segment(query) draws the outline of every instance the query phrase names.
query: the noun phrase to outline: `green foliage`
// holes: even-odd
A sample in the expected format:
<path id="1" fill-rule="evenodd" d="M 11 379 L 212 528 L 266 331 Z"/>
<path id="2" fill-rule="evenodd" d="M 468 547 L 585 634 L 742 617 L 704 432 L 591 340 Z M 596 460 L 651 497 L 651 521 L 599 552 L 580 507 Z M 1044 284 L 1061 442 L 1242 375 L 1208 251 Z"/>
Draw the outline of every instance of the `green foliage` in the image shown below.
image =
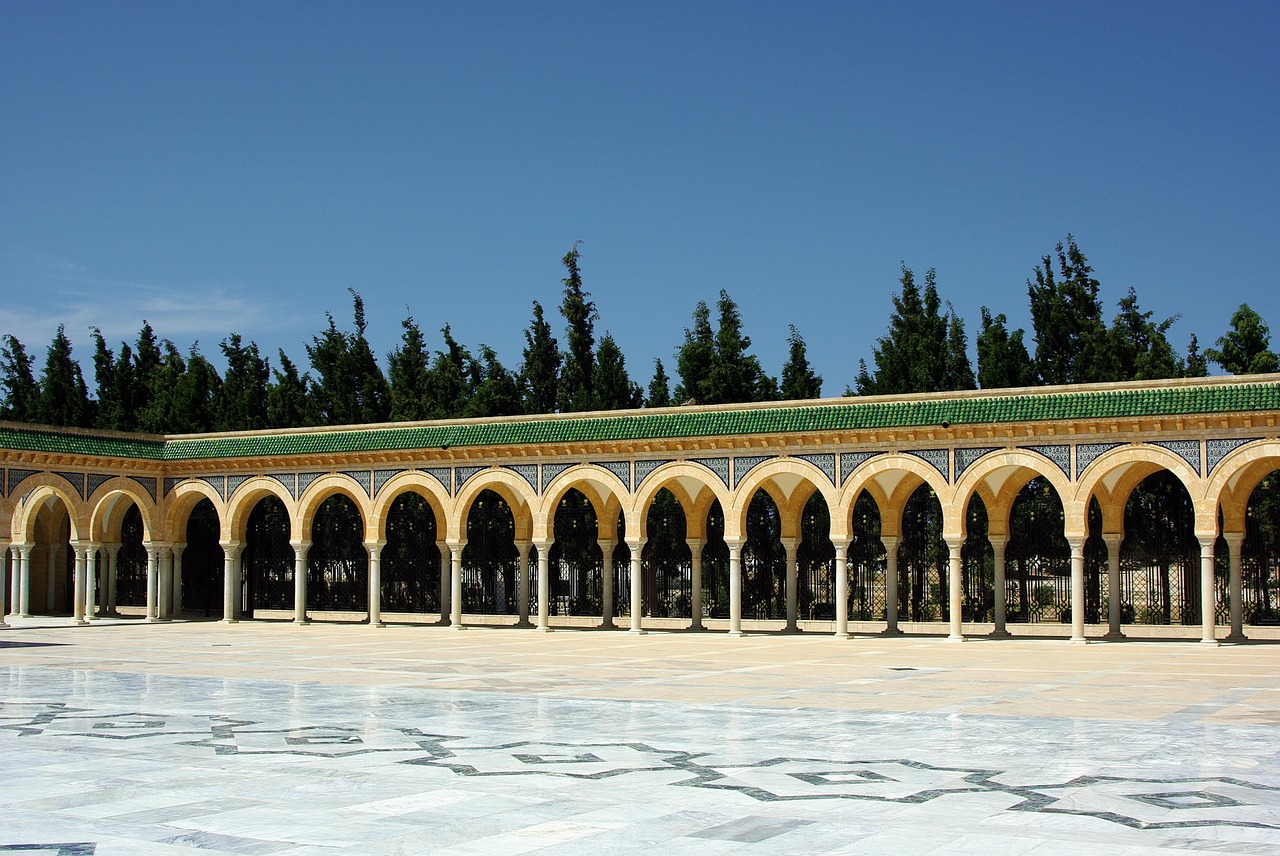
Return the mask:
<path id="1" fill-rule="evenodd" d="M 649 384 L 645 404 L 648 408 L 666 407 L 671 405 L 670 381 L 660 359 L 655 358 L 655 369 L 653 377 Z"/>
<path id="2" fill-rule="evenodd" d="M 1036 374 L 1034 365 L 1023 342 L 1024 332 L 1021 328 L 1011 332 L 1006 328 L 1007 320 L 1003 313 L 993 317 L 985 305 L 981 309 L 981 328 L 976 343 L 978 359 L 978 383 L 984 389 L 1010 388 L 1032 386 L 1036 381 Z"/>
<path id="3" fill-rule="evenodd" d="M 255 342 L 244 345 L 239 334 L 233 333 L 219 345 L 227 363 L 216 403 L 214 429 L 219 431 L 254 430 L 268 427 L 268 383 L 271 377 L 268 362 L 261 355 Z M 193 365 L 188 361 L 188 373 L 192 373 Z"/>
<path id="4" fill-rule="evenodd" d="M 783 400 L 794 400 L 815 399 L 821 397 L 822 378 L 815 373 L 807 360 L 806 345 L 801 335 L 794 325 L 790 325 L 789 356 L 783 367 L 781 376 L 780 395 Z"/>
<path id="5" fill-rule="evenodd" d="M 596 404 L 594 387 L 595 357 L 594 322 L 598 317 L 595 305 L 583 287 L 579 264 L 578 242 L 575 244 L 562 260 L 569 275 L 563 279 L 564 293 L 560 311 L 566 321 L 567 342 L 568 350 L 564 353 L 559 395 L 560 411 L 574 412 L 594 409 Z"/>
<path id="6" fill-rule="evenodd" d="M 471 374 L 476 379 L 474 392 L 465 411 L 456 415 L 479 416 L 511 416 L 523 413 L 523 404 L 517 377 L 500 363 L 494 350 L 483 343 L 480 347 L 480 362 L 472 361 Z"/>
<path id="7" fill-rule="evenodd" d="M 533 301 L 533 319 L 525 334 L 526 346 L 523 352 L 523 362 L 519 376 L 525 413 L 534 414 L 554 413 L 557 407 L 559 379 L 562 358 L 558 348 L 558 342 L 551 334 L 550 324 L 545 321 L 543 309 L 539 302 Z"/>
<path id="8" fill-rule="evenodd" d="M 432 418 L 436 410 L 430 395 L 430 377 L 429 354 L 423 334 L 411 314 L 401 322 L 403 330 L 401 345 L 389 354 L 388 359 L 390 382 L 390 418 L 394 421 L 414 421 Z"/>
<path id="9" fill-rule="evenodd" d="M 268 422 L 271 427 L 283 428 L 311 426 L 318 423 L 309 392 L 310 374 L 299 375 L 297 367 L 281 348 L 278 352 L 281 368 L 273 371 L 274 381 L 268 390 Z"/>
<path id="10" fill-rule="evenodd" d="M 1215 348 L 1205 349 L 1204 354 L 1207 359 L 1219 365 L 1226 371 L 1236 375 L 1275 372 L 1280 369 L 1280 357 L 1270 349 L 1270 330 L 1264 320 L 1245 303 L 1232 315 L 1228 332 L 1218 339 Z"/>
<path id="11" fill-rule="evenodd" d="M 40 389 L 33 375 L 32 363 L 22 343 L 12 335 L 5 335 L 4 346 L 0 351 L 0 385 L 4 392 L 4 403 L 0 411 L 0 418 L 7 420 L 26 422 L 35 420 L 39 404 Z"/>
<path id="12" fill-rule="evenodd" d="M 932 268 L 926 273 L 924 291 L 916 284 L 912 270 L 902 264 L 901 293 L 892 298 L 894 307 L 888 332 L 878 339 L 873 354 L 875 369 L 872 373 L 862 361 L 856 383 L 859 395 L 878 395 L 972 389 L 975 383 L 968 357 L 963 322 L 949 305 L 947 313 L 943 315 L 936 283 L 936 271 Z"/>
<path id="13" fill-rule="evenodd" d="M 36 409 L 36 420 L 47 425 L 75 427 L 91 427 L 93 420 L 93 411 L 89 402 L 87 389 L 80 366 L 72 357 L 72 346 L 65 334 L 64 326 L 60 325 L 48 349 L 45 366 L 40 383 L 40 392 Z"/>
<path id="14" fill-rule="evenodd" d="M 1167 331 L 1179 317 L 1174 315 L 1157 324 L 1150 321 L 1153 313 L 1140 311 L 1135 290 L 1131 286 L 1126 297 L 1119 301 L 1120 311 L 1115 318 L 1109 331 L 1110 361 L 1113 367 L 1113 380 L 1142 380 L 1178 377 L 1184 374 L 1185 368 L 1166 337 Z"/>
<path id="15" fill-rule="evenodd" d="M 712 333 L 708 306 L 700 301 L 695 308 L 693 316 L 693 330 L 685 329 L 685 343 L 677 351 L 677 368 L 681 381 L 676 390 L 676 402 L 683 403 L 716 404 L 774 400 L 778 398 L 777 381 L 763 372 L 757 357 L 748 353 L 752 340 L 742 334 L 740 313 L 735 302 L 722 289 L 718 303 L 718 328 Z"/>
<path id="16" fill-rule="evenodd" d="M 640 407 L 643 401 L 643 392 L 639 386 L 630 380 L 625 365 L 625 357 L 610 333 L 606 332 L 600 343 L 596 356 L 596 364 L 595 390 L 598 409 L 606 410 L 629 409 Z"/>
<path id="17" fill-rule="evenodd" d="M 1053 256 L 1044 256 L 1035 271 L 1036 283 L 1027 282 L 1036 344 L 1035 364 L 1042 383 L 1049 384 L 1093 383 L 1110 380 L 1114 374 L 1107 329 L 1102 314 L 1098 280 L 1092 277 L 1092 269 L 1072 236 L 1068 235 L 1066 245 L 1060 242 L 1056 247 L 1057 276 L 1054 271 Z"/>
<path id="18" fill-rule="evenodd" d="M 429 373 L 429 397 L 434 407 L 430 418 L 448 418 L 461 415 L 465 412 L 469 401 L 479 380 L 480 370 L 467 348 L 461 345 L 453 338 L 450 325 L 446 324 L 441 331 L 445 350 L 436 352 L 436 357 Z"/>
<path id="19" fill-rule="evenodd" d="M 676 388 L 675 399 L 676 404 L 712 403 L 709 399 L 711 392 L 710 383 L 712 368 L 716 359 L 715 339 L 709 320 L 709 310 L 706 302 L 698 301 L 693 314 L 693 329 L 685 329 L 685 341 L 677 352 L 677 371 L 681 379 Z"/>
<path id="20" fill-rule="evenodd" d="M 1208 373 L 1207 358 L 1200 350 L 1196 333 L 1191 333 L 1185 364 L 1185 376 L 1193 378 L 1206 377 Z"/>
<path id="21" fill-rule="evenodd" d="M 354 333 L 346 334 L 338 330 L 331 314 L 325 313 L 329 324 L 306 348 L 316 375 L 311 388 L 315 410 L 321 423 L 327 425 L 355 424 L 386 421 L 389 415 L 389 388 L 365 335 L 366 325 L 363 300 L 353 289 L 349 289 L 354 305 Z"/>

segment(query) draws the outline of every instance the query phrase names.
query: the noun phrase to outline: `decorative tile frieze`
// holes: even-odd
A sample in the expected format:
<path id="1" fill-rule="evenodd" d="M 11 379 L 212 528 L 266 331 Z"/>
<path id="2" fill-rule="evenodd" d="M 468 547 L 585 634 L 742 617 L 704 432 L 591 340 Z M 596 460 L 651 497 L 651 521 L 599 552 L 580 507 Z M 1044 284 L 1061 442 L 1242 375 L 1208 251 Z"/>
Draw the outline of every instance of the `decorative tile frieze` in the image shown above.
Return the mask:
<path id="1" fill-rule="evenodd" d="M 167 497 L 179 483 L 188 480 L 184 477 L 182 478 L 166 477 L 164 480 L 164 495 Z M 292 480 L 292 475 L 289 476 Z"/>
<path id="2" fill-rule="evenodd" d="M 226 497 L 226 490 L 225 477 L 221 476 L 202 476 L 198 479 L 208 484 L 218 493 L 221 498 L 225 501 Z"/>
<path id="3" fill-rule="evenodd" d="M 1096 459 L 1107 452 L 1120 446 L 1120 443 L 1096 443 L 1094 444 L 1077 444 L 1076 449 L 1076 461 L 1075 478 L 1078 479 L 1083 471 Z"/>
<path id="4" fill-rule="evenodd" d="M 632 489 L 631 474 L 631 461 L 609 461 L 596 464 L 615 474 L 630 491 Z"/>
<path id="5" fill-rule="evenodd" d="M 297 476 L 297 497 L 299 497 L 318 479 L 329 474 L 324 472 L 310 472 L 306 473 L 299 473 Z"/>
<path id="6" fill-rule="evenodd" d="M 407 471 L 404 469 L 384 469 L 373 471 L 372 496 L 376 496 L 390 479 L 401 473 Z"/>
<path id="7" fill-rule="evenodd" d="M 134 476 L 133 480 L 140 484 L 143 488 L 147 490 L 151 497 L 153 502 L 157 501 L 157 493 L 159 480 L 154 478 L 142 478 Z"/>
<path id="8" fill-rule="evenodd" d="M 446 467 L 433 467 L 422 470 L 427 474 L 436 479 L 449 494 L 453 495 L 452 472 L 451 468 Z"/>
<path id="9" fill-rule="evenodd" d="M 1211 474 L 1220 462 L 1232 451 L 1259 438 L 1248 438 L 1246 439 L 1211 439 L 1206 441 L 1206 468 L 1205 475 Z"/>
<path id="10" fill-rule="evenodd" d="M 842 452 L 840 454 L 841 486 L 845 482 L 856 469 L 864 463 L 879 454 L 879 452 Z"/>
<path id="11" fill-rule="evenodd" d="M 926 449 L 924 450 L 911 450 L 907 453 L 923 460 L 930 464 L 942 474 L 950 482 L 950 454 L 948 449 Z"/>
<path id="12" fill-rule="evenodd" d="M 295 473 L 271 473 L 267 475 L 274 479 L 284 486 L 291 496 L 296 499 L 298 495 L 297 482 L 297 477 Z"/>
<path id="13" fill-rule="evenodd" d="M 806 454 L 795 456 L 799 459 L 807 461 L 815 466 L 825 474 L 834 486 L 836 483 L 836 460 L 834 454 Z"/>
<path id="14" fill-rule="evenodd" d="M 342 474 L 351 478 L 361 486 L 367 496 L 372 496 L 371 483 L 372 478 L 370 470 L 356 470 L 354 471 L 342 471 Z"/>
<path id="15" fill-rule="evenodd" d="M 477 474 L 488 468 L 483 466 L 472 466 L 470 467 L 461 467 L 455 468 L 455 490 L 459 490 L 473 477 Z"/>
<path id="16" fill-rule="evenodd" d="M 716 474 L 727 487 L 730 485 L 730 459 L 726 457 L 724 458 L 698 458 L 690 459 L 691 463 L 696 463 L 709 469 Z"/>
<path id="17" fill-rule="evenodd" d="M 54 474 L 62 477 L 72 484 L 78 493 L 81 499 L 85 499 L 85 473 L 61 472 L 54 472 Z"/>
<path id="18" fill-rule="evenodd" d="M 87 484 L 86 488 L 88 496 L 92 496 L 101 486 L 114 477 L 114 476 L 107 474 L 94 473 L 87 476 Z"/>
<path id="19" fill-rule="evenodd" d="M 1062 472 L 1070 478 L 1071 472 L 1071 447 L 1067 445 L 1044 445 L 1023 447 L 1028 450 L 1038 453 L 1051 461 L 1060 468 Z"/>
<path id="20" fill-rule="evenodd" d="M 543 464 L 541 467 L 541 485 L 539 491 L 540 494 L 545 492 L 550 483 L 563 472 L 573 465 L 567 464 Z"/>
<path id="21" fill-rule="evenodd" d="M 638 488 L 653 471 L 671 461 L 665 460 L 652 460 L 636 461 L 634 464 L 634 488 Z"/>
<path id="22" fill-rule="evenodd" d="M 1182 440 L 1180 441 L 1155 441 L 1151 444 L 1164 448 L 1176 454 L 1189 464 L 1197 473 L 1201 475 L 1201 455 L 1200 440 Z"/>
<path id="23" fill-rule="evenodd" d="M 502 468 L 514 472 L 525 480 L 535 492 L 539 492 L 538 479 L 538 466 L 535 464 L 524 464 L 520 465 L 506 465 Z"/>
<path id="24" fill-rule="evenodd" d="M 992 447 L 985 448 L 957 448 L 955 451 L 955 478 L 958 480 L 965 471 L 970 466 L 984 456 L 992 452 L 998 451 L 998 448 Z"/>
<path id="25" fill-rule="evenodd" d="M 251 476 L 240 475 L 226 476 L 227 482 L 226 489 L 228 498 L 234 495 L 237 489 L 243 484 L 251 478 Z"/>
<path id="26" fill-rule="evenodd" d="M 737 485 L 751 470 L 767 461 L 771 460 L 776 456 L 743 456 L 739 457 L 734 457 L 732 466 L 733 472 L 733 482 L 732 486 L 736 488 Z"/>

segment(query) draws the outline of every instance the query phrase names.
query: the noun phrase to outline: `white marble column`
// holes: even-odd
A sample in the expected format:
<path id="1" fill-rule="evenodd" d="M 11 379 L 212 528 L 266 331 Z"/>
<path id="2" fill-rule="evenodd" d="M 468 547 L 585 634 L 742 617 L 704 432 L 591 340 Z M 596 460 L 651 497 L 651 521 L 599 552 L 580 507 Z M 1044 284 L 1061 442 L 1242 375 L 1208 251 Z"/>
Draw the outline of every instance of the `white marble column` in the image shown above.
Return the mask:
<path id="1" fill-rule="evenodd" d="M 896 536 L 882 536 L 881 540 L 886 552 L 885 588 L 886 608 L 886 626 L 885 635 L 895 636 L 900 633 L 898 622 L 898 549 L 901 539 Z"/>
<path id="2" fill-rule="evenodd" d="M 1245 536 L 1241 533 L 1223 533 L 1229 550 L 1229 586 L 1230 608 L 1230 632 L 1225 641 L 1240 642 L 1246 639 L 1243 633 L 1242 572 L 1242 549 Z"/>
<path id="3" fill-rule="evenodd" d="M 516 545 L 519 555 L 519 559 L 517 575 L 517 606 L 518 616 L 517 627 L 530 627 L 530 591 L 529 552 L 531 545 L 531 541 L 517 541 Z"/>
<path id="4" fill-rule="evenodd" d="M 98 618 L 96 614 L 97 606 L 98 557 L 100 544 L 90 544 L 86 557 L 85 611 L 84 615 L 86 620 L 94 620 Z"/>
<path id="5" fill-rule="evenodd" d="M 74 623 L 78 625 L 83 625 L 89 623 L 84 619 L 85 609 L 85 597 L 86 565 L 88 548 L 77 543 L 71 548 L 74 552 L 73 603 L 72 615 Z"/>
<path id="6" fill-rule="evenodd" d="M 151 622 L 158 621 L 159 557 L 159 547 L 154 542 L 145 544 L 147 556 L 146 583 L 146 620 Z"/>
<path id="7" fill-rule="evenodd" d="M 848 550 L 847 544 L 840 543 L 834 545 L 835 553 L 835 637 L 839 639 L 849 639 L 848 622 L 849 587 L 847 554 Z"/>
<path id="8" fill-rule="evenodd" d="M 988 540 L 992 547 L 994 575 L 993 584 L 993 613 L 994 625 L 991 638 L 1010 638 L 1007 628 L 1006 551 L 1009 536 L 1001 535 L 993 536 L 989 535 Z"/>
<path id="9" fill-rule="evenodd" d="M 450 569 L 450 628 L 460 632 L 463 628 L 462 618 L 463 600 L 462 571 L 462 554 L 466 542 L 452 542 L 447 545 L 451 554 Z"/>
<path id="10" fill-rule="evenodd" d="M 738 541 L 730 542 L 726 540 L 729 551 L 729 573 L 730 619 L 729 636 L 740 637 L 744 635 L 741 628 L 742 614 L 742 589 L 741 558 L 742 542 Z"/>
<path id="11" fill-rule="evenodd" d="M 106 551 L 107 566 L 106 570 L 107 588 L 107 613 L 117 615 L 118 555 L 121 548 L 121 544 L 113 544 L 108 546 Z"/>
<path id="12" fill-rule="evenodd" d="M 601 627 L 607 629 L 615 629 L 614 616 L 613 617 L 614 597 L 613 553 L 616 546 L 616 541 L 608 539 L 602 539 L 598 543 L 602 556 L 602 573 L 601 588 L 602 614 Z"/>
<path id="13" fill-rule="evenodd" d="M 183 597 L 183 581 L 182 577 L 183 555 L 186 547 L 186 543 L 175 543 L 171 546 L 172 554 L 172 585 L 171 589 L 172 595 L 170 607 L 170 615 L 177 618 L 181 619 L 183 615 L 184 604 Z"/>
<path id="14" fill-rule="evenodd" d="M 702 539 L 686 539 L 691 553 L 691 621 L 690 630 L 703 630 L 702 615 L 702 556 L 706 541 Z"/>
<path id="15" fill-rule="evenodd" d="M 1219 643 L 1216 637 L 1216 598 L 1215 575 L 1215 536 L 1200 539 L 1201 551 L 1201 571 L 1200 578 L 1201 586 L 1202 644 L 1217 646 Z"/>
<path id="16" fill-rule="evenodd" d="M 547 541 L 543 542 L 535 542 L 538 554 L 538 579 L 537 630 L 541 632 L 551 632 L 549 621 L 550 597 L 551 590 L 549 553 L 553 542 Z"/>
<path id="17" fill-rule="evenodd" d="M 157 580 L 157 601 L 156 616 L 157 620 L 169 620 L 168 605 L 171 601 L 172 555 L 170 544 L 157 544 L 158 551 L 157 564 L 158 569 Z"/>
<path id="18" fill-rule="evenodd" d="M 785 553 L 785 589 L 786 611 L 786 626 L 783 632 L 792 633 L 799 632 L 798 623 L 798 551 L 799 539 L 793 538 L 781 538 L 781 542 Z"/>
<path id="19" fill-rule="evenodd" d="M 1108 632 L 1105 637 L 1110 640 L 1120 640 L 1124 638 L 1122 630 L 1121 590 L 1120 557 L 1123 535 L 1119 533 L 1107 533 L 1102 536 L 1108 552 Z"/>
<path id="20" fill-rule="evenodd" d="M 446 542 L 440 541 L 436 545 L 440 555 L 440 584 L 439 599 L 440 615 L 439 624 L 445 626 L 449 624 L 451 612 L 451 595 L 452 589 L 451 574 L 452 570 L 451 563 L 451 552 Z"/>
<path id="21" fill-rule="evenodd" d="M 22 616 L 22 600 L 24 568 L 29 561 L 31 545 L 19 542 L 11 545 L 11 564 L 10 615 L 15 616 Z"/>
<path id="22" fill-rule="evenodd" d="M 0 552 L 0 629 L 10 627 L 5 620 L 7 614 L 7 606 L 6 601 L 10 599 L 11 588 L 5 586 L 4 572 L 7 570 L 16 576 L 16 564 L 12 560 L 15 555 L 11 550 L 9 544 L 1 541 L 4 545 Z"/>
<path id="23" fill-rule="evenodd" d="M 957 642 L 965 641 L 962 630 L 963 608 L 962 556 L 963 540 L 949 540 L 947 544 L 949 553 L 948 574 L 949 602 L 949 632 L 948 641 Z"/>
<path id="24" fill-rule="evenodd" d="M 1085 594 L 1084 577 L 1084 566 L 1085 562 L 1084 551 L 1085 538 L 1069 538 L 1071 562 L 1071 636 L 1070 641 L 1074 643 L 1083 644 L 1087 642 L 1084 631 Z"/>
<path id="25" fill-rule="evenodd" d="M 294 617 L 293 622 L 297 625 L 309 625 L 309 619 L 307 612 L 308 566 L 308 555 L 311 541 L 301 541 L 290 542 L 295 552 L 294 587 Z"/>
<path id="26" fill-rule="evenodd" d="M 364 542 L 369 555 L 368 564 L 368 622 L 371 627 L 380 628 L 386 626 L 381 617 L 381 549 L 386 545 L 384 540 Z"/>
<path id="27" fill-rule="evenodd" d="M 221 544 L 224 554 L 224 623 L 235 623 L 239 620 L 240 576 L 240 556 L 242 547 L 241 543 L 230 542 Z"/>
<path id="28" fill-rule="evenodd" d="M 628 542 L 630 554 L 630 632 L 637 635 L 644 634 L 642 624 L 643 602 L 643 586 L 642 553 L 645 541 L 639 540 L 634 542 Z"/>

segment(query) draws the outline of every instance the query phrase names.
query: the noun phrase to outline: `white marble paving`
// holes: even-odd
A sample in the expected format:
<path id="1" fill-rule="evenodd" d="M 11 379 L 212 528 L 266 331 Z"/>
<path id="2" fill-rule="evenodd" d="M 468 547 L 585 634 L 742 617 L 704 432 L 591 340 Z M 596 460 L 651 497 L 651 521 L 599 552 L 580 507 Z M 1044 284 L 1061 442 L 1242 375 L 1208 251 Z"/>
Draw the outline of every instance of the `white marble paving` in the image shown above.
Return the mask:
<path id="1" fill-rule="evenodd" d="M 982 856 L 1072 854 L 1278 853 L 1280 846 L 1280 733 L 1275 726 L 1216 724 L 1173 717 L 1147 722 L 846 710 L 776 709 L 653 701 L 619 701 L 493 692 L 170 676 L 0 664 L 0 852 L 126 854 L 454 854 L 721 853 L 944 854 Z"/>

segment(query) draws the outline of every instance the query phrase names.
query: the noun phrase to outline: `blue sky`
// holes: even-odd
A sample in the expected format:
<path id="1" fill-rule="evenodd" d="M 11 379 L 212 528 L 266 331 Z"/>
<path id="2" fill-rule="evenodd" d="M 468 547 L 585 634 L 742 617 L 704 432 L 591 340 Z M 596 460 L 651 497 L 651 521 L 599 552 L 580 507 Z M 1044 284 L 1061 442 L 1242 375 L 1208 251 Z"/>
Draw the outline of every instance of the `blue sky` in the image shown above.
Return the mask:
<path id="1" fill-rule="evenodd" d="M 1109 315 L 1130 285 L 1158 317 L 1182 313 L 1172 337 L 1180 351 L 1193 331 L 1205 345 L 1224 332 L 1231 312 L 1246 300 L 1280 331 L 1274 264 L 1280 200 L 1280 7 L 1273 3 L 676 3 L 617 4 L 507 3 L 40 3 L 0 1 L 0 332 L 14 332 L 39 359 L 59 322 L 88 361 L 92 324 L 113 340 L 133 338 L 144 317 L 184 349 L 197 338 L 208 355 L 233 330 L 301 361 L 327 310 L 350 324 L 349 287 L 364 294 L 374 347 L 382 356 L 397 344 L 407 305 L 438 348 L 444 322 L 471 348 L 487 342 L 510 368 L 518 367 L 532 299 L 558 307 L 563 254 L 580 239 L 585 282 L 636 379 L 646 384 L 657 356 L 674 376 L 674 355 L 695 304 L 726 290 L 738 302 L 755 351 L 771 374 L 781 371 L 790 323 L 800 328 L 829 396 L 841 393 L 886 327 L 901 264 L 937 269 L 940 289 L 976 334 L 982 304 L 1029 328 L 1025 282 L 1042 256 L 1071 231 L 1101 279 Z"/>

